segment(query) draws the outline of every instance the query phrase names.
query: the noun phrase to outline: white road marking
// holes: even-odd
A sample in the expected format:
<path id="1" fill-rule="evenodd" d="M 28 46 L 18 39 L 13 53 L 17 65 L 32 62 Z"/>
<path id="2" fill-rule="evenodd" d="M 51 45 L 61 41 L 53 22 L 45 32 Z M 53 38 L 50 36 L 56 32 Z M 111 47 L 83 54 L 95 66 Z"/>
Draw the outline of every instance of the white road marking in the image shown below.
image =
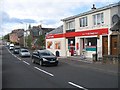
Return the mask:
<path id="1" fill-rule="evenodd" d="M 20 58 L 15 55 L 11 53 L 11 52 L 7 47 L 7 49 L 9 52 L 11 54 L 19 60 L 22 60 Z"/>
<path id="2" fill-rule="evenodd" d="M 13 54 L 14 57 L 18 57 L 17 56 Z"/>
<path id="3" fill-rule="evenodd" d="M 33 67 L 36 69 L 42 72 L 44 72 L 44 73 L 49 75 L 53 77 L 54 75 L 48 72 L 41 69 L 37 67 Z"/>
<path id="4" fill-rule="evenodd" d="M 67 82 L 70 84 L 76 87 L 84 90 L 89 90 L 85 88 L 74 83 L 70 82 Z"/>
<path id="5" fill-rule="evenodd" d="M 22 61 L 28 65 L 30 65 L 28 62 L 24 61 Z"/>
<path id="6" fill-rule="evenodd" d="M 18 60 L 22 60 L 18 57 L 17 58 Z"/>
<path id="7" fill-rule="evenodd" d="M 8 49 L 9 53 L 12 53 L 9 51 Z"/>

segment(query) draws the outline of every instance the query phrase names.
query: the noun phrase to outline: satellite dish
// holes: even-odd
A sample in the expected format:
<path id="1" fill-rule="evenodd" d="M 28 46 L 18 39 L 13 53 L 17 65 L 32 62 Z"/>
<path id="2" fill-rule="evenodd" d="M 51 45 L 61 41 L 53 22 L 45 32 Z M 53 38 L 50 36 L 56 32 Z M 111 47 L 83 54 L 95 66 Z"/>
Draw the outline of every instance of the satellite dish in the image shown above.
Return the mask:
<path id="1" fill-rule="evenodd" d="M 114 16 L 113 14 L 112 21 L 113 24 L 119 21 L 120 19 L 120 18 L 116 13 Z"/>

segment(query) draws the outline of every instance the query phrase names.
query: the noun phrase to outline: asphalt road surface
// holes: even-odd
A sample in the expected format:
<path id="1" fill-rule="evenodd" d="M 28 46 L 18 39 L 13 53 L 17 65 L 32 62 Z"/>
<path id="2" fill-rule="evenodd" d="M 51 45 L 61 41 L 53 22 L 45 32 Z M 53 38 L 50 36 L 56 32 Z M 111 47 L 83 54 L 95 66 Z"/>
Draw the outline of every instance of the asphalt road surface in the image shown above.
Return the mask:
<path id="1" fill-rule="evenodd" d="M 80 67 L 84 65 L 84 63 L 80 63 L 78 66 L 78 61 L 74 61 L 77 63 L 76 64 L 63 59 L 59 59 L 59 65 L 57 66 L 44 66 L 42 67 L 38 64 L 34 64 L 31 62 L 31 58 L 20 58 L 19 55 L 15 55 L 5 47 L 3 47 L 2 54 L 2 88 L 79 88 L 84 90 L 88 90 L 91 88 L 118 88 L 118 74 L 115 74 L 98 70 L 90 68 Z"/>

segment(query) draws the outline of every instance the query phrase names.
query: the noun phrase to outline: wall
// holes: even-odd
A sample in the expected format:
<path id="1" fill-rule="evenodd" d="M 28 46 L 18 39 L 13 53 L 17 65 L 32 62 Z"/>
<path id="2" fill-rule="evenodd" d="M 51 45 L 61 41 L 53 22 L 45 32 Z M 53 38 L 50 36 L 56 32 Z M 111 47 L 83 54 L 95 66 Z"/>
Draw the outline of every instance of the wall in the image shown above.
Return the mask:
<path id="1" fill-rule="evenodd" d="M 67 51 L 66 53 L 66 47 L 64 46 L 66 46 L 65 42 L 65 38 L 53 38 L 51 39 L 46 39 L 46 45 L 46 49 L 51 51 L 52 52 L 56 55 L 56 51 L 59 51 L 60 52 L 60 56 L 66 56 Z M 60 49 L 56 49 L 55 46 L 55 44 L 56 42 L 60 42 Z M 48 48 L 48 43 L 47 42 L 52 42 L 52 44 L 50 48 Z"/>
<path id="2" fill-rule="evenodd" d="M 82 31 L 95 29 L 102 28 L 106 28 L 110 27 L 110 10 L 108 10 L 110 9 L 98 12 L 93 13 L 88 15 L 82 16 L 75 19 L 75 27 L 76 31 Z M 93 23 L 93 15 L 98 14 L 99 13 L 103 13 L 104 15 L 104 24 L 100 25 L 98 25 L 94 26 Z M 79 18 L 85 17 L 86 16 L 87 16 L 88 24 L 88 26 L 84 27 L 80 27 L 80 25 Z"/>
<path id="3" fill-rule="evenodd" d="M 14 33 L 10 34 L 10 41 L 13 42 L 17 42 L 18 44 L 18 38 L 17 33 Z"/>
<path id="4" fill-rule="evenodd" d="M 112 17 L 116 14 L 118 14 L 120 18 L 120 9 L 119 11 L 120 7 L 119 5 L 119 7 L 115 7 L 111 8 L 110 13 L 111 11 L 111 17 L 110 15 L 111 19 L 111 23 L 110 21 L 111 25 L 113 24 L 112 21 Z"/>
<path id="5" fill-rule="evenodd" d="M 75 26 L 76 32 L 82 31 L 93 30 L 97 29 L 108 28 L 108 30 L 111 26 L 110 19 L 111 21 L 110 13 L 110 9 L 106 9 L 108 10 L 105 10 L 98 12 L 93 13 L 88 15 L 82 16 L 75 19 Z M 99 13 L 103 13 L 104 17 L 104 23 L 100 25 L 93 25 L 93 15 L 94 15 Z M 76 42 L 80 43 L 79 44 L 79 50 L 76 50 L 78 53 L 79 56 L 82 52 L 83 42 L 84 41 L 80 38 L 84 38 L 97 37 L 97 35 L 92 35 L 94 36 L 84 36 L 76 37 Z M 100 35 L 100 37 L 97 41 L 97 48 L 98 52 L 97 53 L 98 53 L 98 57 L 102 57 L 102 35 Z M 84 27 L 80 27 L 80 25 L 79 18 L 85 17 L 86 16 L 87 16 L 88 24 L 88 26 Z M 85 53 L 87 58 L 92 58 L 92 54 L 96 53 L 95 51 L 88 51 Z M 108 47 L 108 53 L 110 53 L 110 39 L 109 37 L 108 44 L 109 42 Z M 108 32 L 110 33 L 110 29 Z"/>

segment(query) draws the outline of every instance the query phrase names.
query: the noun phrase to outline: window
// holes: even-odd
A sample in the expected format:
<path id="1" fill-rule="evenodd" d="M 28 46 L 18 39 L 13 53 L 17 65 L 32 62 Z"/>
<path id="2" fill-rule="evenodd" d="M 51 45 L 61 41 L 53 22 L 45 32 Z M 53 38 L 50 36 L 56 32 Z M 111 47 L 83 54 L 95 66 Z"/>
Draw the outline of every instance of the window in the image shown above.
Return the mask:
<path id="1" fill-rule="evenodd" d="M 82 17 L 84 18 L 80 18 L 80 27 L 84 27 L 87 26 L 87 17 Z"/>
<path id="2" fill-rule="evenodd" d="M 105 22 L 104 21 L 103 13 L 101 13 L 93 15 L 93 24 L 95 25 L 99 25 Z"/>
<path id="3" fill-rule="evenodd" d="M 42 35 L 42 31 L 39 31 L 39 35 Z"/>
<path id="4" fill-rule="evenodd" d="M 87 38 L 87 46 L 96 46 L 97 43 L 97 39 L 95 38 Z"/>
<path id="5" fill-rule="evenodd" d="M 66 30 L 76 29 L 75 28 L 75 21 L 69 21 L 71 22 L 67 22 L 66 25 Z"/>

